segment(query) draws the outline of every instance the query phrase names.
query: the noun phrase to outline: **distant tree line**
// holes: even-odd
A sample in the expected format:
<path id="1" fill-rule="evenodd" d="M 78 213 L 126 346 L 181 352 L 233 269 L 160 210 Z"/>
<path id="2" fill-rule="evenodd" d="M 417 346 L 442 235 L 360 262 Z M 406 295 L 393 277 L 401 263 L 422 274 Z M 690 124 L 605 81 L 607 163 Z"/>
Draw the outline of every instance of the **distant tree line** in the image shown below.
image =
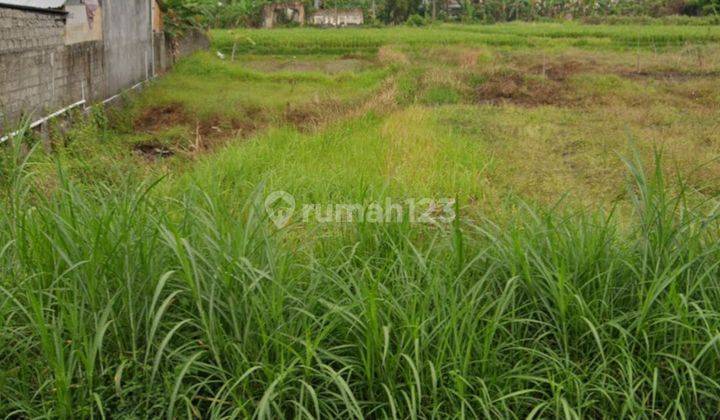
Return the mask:
<path id="1" fill-rule="evenodd" d="M 658 17 L 674 15 L 703 16 L 720 15 L 720 0 L 325 0 L 324 4 L 319 0 L 301 0 L 309 10 L 319 7 L 332 8 L 361 7 L 365 12 L 368 22 L 380 24 L 396 24 L 408 22 L 420 25 L 435 20 L 455 20 L 490 23 L 520 20 L 536 20 L 566 18 L 582 18 L 624 16 L 641 16 Z M 262 6 L 272 1 L 265 0 L 163 0 L 162 5 L 166 12 L 166 19 L 171 29 L 184 26 L 227 27 L 256 26 L 260 23 Z"/>

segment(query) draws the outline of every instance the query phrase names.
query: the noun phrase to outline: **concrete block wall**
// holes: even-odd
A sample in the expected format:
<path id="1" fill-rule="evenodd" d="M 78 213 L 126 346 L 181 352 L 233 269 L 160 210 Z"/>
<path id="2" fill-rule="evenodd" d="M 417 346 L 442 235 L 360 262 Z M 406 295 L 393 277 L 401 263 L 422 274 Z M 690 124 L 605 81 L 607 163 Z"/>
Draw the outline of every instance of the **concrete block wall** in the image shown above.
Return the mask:
<path id="1" fill-rule="evenodd" d="M 0 130 L 10 121 L 16 121 L 23 114 L 39 108 L 52 107 L 60 100 L 53 97 L 57 90 L 55 77 L 61 73 L 53 71 L 54 65 L 63 60 L 64 16 L 51 13 L 30 13 L 21 10 L 0 8 L 0 114 Z"/>
<path id="2" fill-rule="evenodd" d="M 183 36 L 173 42 L 172 50 L 174 58 L 177 59 L 191 54 L 200 50 L 205 50 L 210 48 L 210 41 L 208 37 L 204 32 L 197 30 L 191 30 L 186 32 Z"/>
<path id="3" fill-rule="evenodd" d="M 61 14 L 49 13 L 31 13 L 21 10 L 6 8 L 0 8 L 0 53 L 4 53 L 42 49 L 54 48 L 62 45 L 63 41 L 62 36 L 64 32 L 64 18 Z"/>
<path id="4" fill-rule="evenodd" d="M 190 30 L 178 38 L 172 38 L 168 37 L 162 32 L 154 34 L 154 55 L 155 59 L 154 64 L 156 74 L 161 74 L 171 69 L 177 60 L 201 50 L 206 50 L 210 48 L 210 40 L 204 32 L 197 30 Z"/>
<path id="5" fill-rule="evenodd" d="M 152 48 L 151 5 L 150 0 L 104 0 L 103 5 L 103 41 L 105 45 L 106 81 L 108 93 L 115 94 L 152 76 L 152 66 L 153 52 Z"/>
<path id="6" fill-rule="evenodd" d="M 57 79 L 56 93 L 63 104 L 70 104 L 85 99 L 89 103 L 105 99 L 108 95 L 106 83 L 106 68 L 104 58 L 104 45 L 102 41 L 93 41 L 65 46 L 61 55 L 62 60 L 57 65 Z"/>
<path id="7" fill-rule="evenodd" d="M 104 18 L 104 40 L 64 45 L 65 14 L 24 10 L 0 7 L 0 133 L 5 133 L 15 126 L 21 118 L 27 116 L 34 121 L 85 98 L 89 103 L 106 99 L 153 75 L 170 69 L 178 58 L 209 46 L 209 39 L 202 32 L 191 32 L 181 39 L 168 40 L 163 33 L 152 34 L 150 26 L 150 8 L 147 0 L 107 0 Z"/>

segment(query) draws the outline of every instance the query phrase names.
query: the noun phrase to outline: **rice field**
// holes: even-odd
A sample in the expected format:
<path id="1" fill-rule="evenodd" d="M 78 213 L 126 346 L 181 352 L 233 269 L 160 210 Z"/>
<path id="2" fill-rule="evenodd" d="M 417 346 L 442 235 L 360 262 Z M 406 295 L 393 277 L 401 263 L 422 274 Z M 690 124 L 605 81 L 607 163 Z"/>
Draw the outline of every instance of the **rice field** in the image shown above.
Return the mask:
<path id="1" fill-rule="evenodd" d="M 525 48 L 534 47 L 553 48 L 580 47 L 611 51 L 678 47 L 688 44 L 713 44 L 720 41 L 720 30 L 717 25 L 696 26 L 654 25 L 584 25 L 577 23 L 515 23 L 492 25 L 472 25 L 438 24 L 425 28 L 395 27 L 390 30 L 386 28 L 349 28 L 342 31 L 322 31 L 314 29 L 279 29 L 269 32 L 249 29 L 217 30 L 212 32 L 216 48 L 224 52 L 231 53 L 234 47 L 237 52 L 264 54 L 341 54 L 351 52 L 364 52 L 372 54 L 385 45 L 398 44 L 420 48 L 428 46 L 448 45 L 483 46 Z"/>
<path id="2" fill-rule="evenodd" d="M 720 411 L 720 237 L 718 187 L 720 140 L 720 32 L 717 26 L 589 26 L 571 24 L 441 25 L 426 28 L 300 29 L 212 31 L 214 50 L 189 57 L 120 107 L 75 115 L 51 128 L 50 148 L 30 132 L 0 151 L 0 414 L 7 418 L 583 418 L 615 417 L 696 418 L 717 416 Z M 337 221 L 330 210 L 351 205 L 363 214 Z M 294 206 L 277 209 L 270 198 L 280 191 L 292 197 Z M 398 211 L 373 218 L 370 210 L 387 203 Z M 408 217 L 415 209 L 431 219 L 425 223 Z"/>

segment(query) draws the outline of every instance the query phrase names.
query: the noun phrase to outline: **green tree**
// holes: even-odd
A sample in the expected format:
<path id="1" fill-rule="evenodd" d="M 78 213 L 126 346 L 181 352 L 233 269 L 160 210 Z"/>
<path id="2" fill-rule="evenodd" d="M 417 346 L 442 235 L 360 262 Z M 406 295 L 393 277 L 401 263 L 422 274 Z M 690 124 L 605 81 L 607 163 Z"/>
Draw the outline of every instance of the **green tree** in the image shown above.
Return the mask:
<path id="1" fill-rule="evenodd" d="M 720 15 L 720 0 L 691 0 L 685 5 L 684 12 L 685 14 L 694 15 Z"/>
<path id="2" fill-rule="evenodd" d="M 382 20 L 388 23 L 394 23 L 396 24 L 405 22 L 409 16 L 418 12 L 420 4 L 420 0 L 386 0 L 380 16 Z"/>

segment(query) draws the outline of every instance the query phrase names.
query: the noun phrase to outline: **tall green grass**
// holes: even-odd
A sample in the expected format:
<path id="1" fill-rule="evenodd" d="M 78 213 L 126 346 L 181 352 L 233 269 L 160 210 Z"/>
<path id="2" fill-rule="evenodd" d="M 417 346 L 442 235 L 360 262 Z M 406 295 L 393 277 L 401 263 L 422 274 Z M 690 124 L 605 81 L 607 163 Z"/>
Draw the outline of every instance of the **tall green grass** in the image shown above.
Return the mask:
<path id="1" fill-rule="evenodd" d="M 720 290 L 718 286 L 720 255 L 717 200 L 691 205 L 683 193 L 671 195 L 660 170 L 645 170 L 638 161 L 628 161 L 629 189 L 636 211 L 630 228 L 620 227 L 614 214 L 546 212 L 518 202 L 513 215 L 502 222 L 462 217 L 447 227 L 356 224 L 323 233 L 322 239 L 297 242 L 293 233 L 306 226 L 277 231 L 260 209 L 265 193 L 262 183 L 252 194 L 235 195 L 190 186 L 180 195 L 161 195 L 154 184 L 107 187 L 69 182 L 58 165 L 57 189 L 49 194 L 33 185 L 33 169 L 19 147 L 5 159 L 6 175 L 0 212 L 0 415 L 10 417 L 167 417 L 349 418 L 502 417 L 710 417 L 720 410 Z"/>
<path id="2" fill-rule="evenodd" d="M 629 212 L 603 212 L 573 212 L 571 205 L 548 209 L 505 197 L 496 214 L 483 217 L 484 201 L 487 185 L 505 177 L 487 178 L 485 172 L 503 164 L 499 143 L 520 148 L 549 137 L 560 145 L 591 129 L 608 130 L 599 111 L 451 106 L 464 98 L 445 78 L 418 90 L 416 73 L 399 74 L 397 107 L 421 101 L 436 108 L 414 105 L 383 116 L 382 109 L 307 134 L 279 126 L 241 144 L 230 145 L 203 159 L 184 175 L 142 182 L 163 167 L 138 176 L 142 167 L 104 124 L 75 127 L 79 138 L 58 154 L 53 177 L 48 177 L 48 156 L 36 160 L 20 140 L 0 153 L 0 416 L 11 418 L 245 418 L 479 418 L 712 417 L 720 411 L 720 254 L 717 198 L 664 177 L 659 155 L 649 169 L 636 157 L 626 161 Z M 199 55 L 181 62 L 175 72 L 151 87 L 136 111 L 179 102 L 193 117 L 245 114 L 247 104 L 273 109 L 307 101 L 311 92 L 331 92 L 344 101 L 362 100 L 399 69 L 370 68 L 355 74 L 280 72 L 264 74 L 234 63 Z M 280 54 L 373 52 L 386 43 L 404 43 L 418 50 L 437 43 L 559 44 L 587 42 L 618 49 L 634 38 L 633 29 L 600 27 L 499 25 L 490 27 L 443 26 L 421 29 L 324 31 L 298 30 L 216 32 L 216 43 L 222 50 L 245 38 L 241 52 Z M 332 202 L 459 193 L 458 219 L 448 226 L 354 223 L 339 226 L 295 223 L 278 231 L 262 209 L 266 194 L 283 187 L 302 201 Z M 689 27 L 664 31 L 666 37 L 694 37 L 708 43 L 717 36 L 715 29 Z M 123 126 L 137 141 L 186 135 L 175 126 L 158 133 L 135 133 L 130 117 Z M 693 139 L 709 133 L 696 115 L 684 113 L 701 128 L 677 127 Z M 541 147 L 522 156 L 541 156 L 546 167 L 557 163 Z M 520 131 L 551 123 L 549 134 Z M 654 40 L 663 31 L 649 28 L 639 36 Z M 507 166 L 523 169 L 523 162 L 508 160 Z M 596 91 L 599 78 L 584 81 Z"/>

